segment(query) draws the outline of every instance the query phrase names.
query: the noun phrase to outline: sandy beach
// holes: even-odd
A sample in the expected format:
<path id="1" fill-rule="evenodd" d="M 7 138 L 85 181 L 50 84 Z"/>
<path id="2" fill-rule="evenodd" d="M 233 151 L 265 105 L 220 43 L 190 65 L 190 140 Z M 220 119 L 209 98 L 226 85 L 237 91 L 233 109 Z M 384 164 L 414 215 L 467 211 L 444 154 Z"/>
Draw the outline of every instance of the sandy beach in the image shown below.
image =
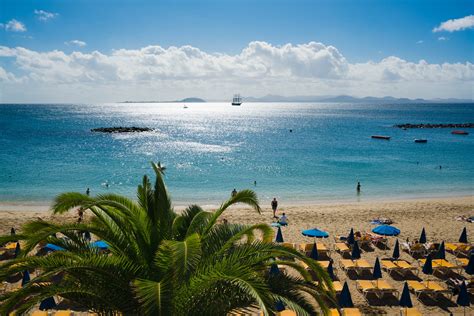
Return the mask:
<path id="1" fill-rule="evenodd" d="M 456 220 L 458 216 L 474 216 L 474 196 L 464 197 L 381 202 L 377 201 L 354 203 L 334 203 L 310 205 L 286 206 L 280 201 L 279 216 L 284 211 L 289 219 L 289 226 L 283 228 L 283 234 L 285 241 L 295 243 L 312 242 L 312 239 L 301 235 L 301 230 L 316 227 L 326 231 L 330 234 L 329 238 L 322 240 L 329 248 L 333 250 L 334 236 L 339 235 L 347 235 L 351 227 L 356 231 L 367 232 L 376 226 L 369 223 L 373 218 L 383 217 L 392 219 L 401 232 L 398 238 L 401 241 L 418 238 L 423 227 L 425 227 L 428 241 L 435 242 L 445 241 L 450 242 L 457 241 L 463 228 L 467 226 L 468 234 L 472 242 L 474 231 L 474 224 Z M 43 205 L 35 212 L 31 204 L 23 209 L 19 207 L 10 211 L 4 210 L 0 212 L 1 221 L 0 233 L 4 234 L 9 233 L 11 227 L 19 229 L 23 223 L 36 218 L 50 219 L 56 221 L 75 220 L 77 215 L 73 212 L 59 216 L 53 216 Z M 334 261 L 335 273 L 341 282 L 348 281 L 354 303 L 358 307 L 367 315 L 383 314 L 388 315 L 399 315 L 399 308 L 387 306 L 369 306 L 362 295 L 356 288 L 356 281 L 349 278 L 339 267 L 340 254 L 332 251 L 331 256 Z M 272 220 L 272 214 L 269 206 L 263 204 L 263 213 L 259 214 L 252 210 L 243 208 L 235 207 L 226 211 L 223 216 L 231 223 L 253 224 L 262 222 L 270 224 Z M 415 306 L 426 315 L 463 315 L 463 310 L 454 303 L 456 296 L 451 299 L 451 304 L 448 299 L 438 302 L 425 300 L 423 305 L 413 294 L 412 299 Z M 392 249 L 385 250 L 374 247 L 372 251 L 362 251 L 362 258 L 367 260 L 372 265 L 377 257 L 382 258 L 391 256 Z M 401 292 L 403 283 L 399 278 L 393 278 L 384 271 L 383 278 Z M 415 259 L 403 251 L 400 257 L 416 265 Z M 456 262 L 453 254 L 447 253 L 447 261 Z M 395 237 L 389 237 L 389 245 L 391 249 L 395 241 Z M 420 272 L 419 277 L 425 280 L 428 278 Z M 474 313 L 473 308 L 467 312 Z"/>

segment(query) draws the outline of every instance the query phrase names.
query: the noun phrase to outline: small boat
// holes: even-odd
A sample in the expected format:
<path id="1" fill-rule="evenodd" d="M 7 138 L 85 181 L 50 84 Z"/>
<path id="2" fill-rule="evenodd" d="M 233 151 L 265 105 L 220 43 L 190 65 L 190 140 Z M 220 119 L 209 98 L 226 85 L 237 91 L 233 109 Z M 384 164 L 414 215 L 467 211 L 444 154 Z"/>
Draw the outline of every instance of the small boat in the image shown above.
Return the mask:
<path id="1" fill-rule="evenodd" d="M 458 135 L 469 135 L 469 133 L 465 131 L 459 130 L 454 130 L 456 131 L 452 131 L 451 134 Z"/>
<path id="2" fill-rule="evenodd" d="M 232 102 L 232 106 L 240 106 L 242 103 L 242 99 L 240 95 L 241 94 L 237 94 L 235 95 L 234 96 Z"/>
<path id="3" fill-rule="evenodd" d="M 428 140 L 426 139 L 415 139 L 414 142 L 417 143 L 427 143 Z"/>
<path id="4" fill-rule="evenodd" d="M 186 105 L 184 105 L 183 108 L 186 109 L 189 107 Z"/>
<path id="5" fill-rule="evenodd" d="M 376 135 L 372 135 L 371 138 L 378 139 L 390 140 L 391 137 L 389 136 Z"/>

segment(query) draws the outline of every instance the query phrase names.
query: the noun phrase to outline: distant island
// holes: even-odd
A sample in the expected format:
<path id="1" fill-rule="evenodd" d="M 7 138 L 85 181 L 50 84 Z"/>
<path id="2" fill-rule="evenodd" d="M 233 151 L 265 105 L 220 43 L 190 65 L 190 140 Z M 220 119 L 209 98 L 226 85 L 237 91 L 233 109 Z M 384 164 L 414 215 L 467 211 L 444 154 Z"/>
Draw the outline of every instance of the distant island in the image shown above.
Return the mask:
<path id="1" fill-rule="evenodd" d="M 369 96 L 360 98 L 347 95 L 329 96 L 291 96 L 269 95 L 261 97 L 243 97 L 243 102 L 316 102 L 339 103 L 395 103 L 399 104 L 402 103 L 472 103 L 474 100 L 470 99 L 458 99 L 454 98 L 440 99 L 428 99 L 430 100 L 419 98 L 415 99 L 403 98 L 396 98 L 391 96 L 379 97 L 375 97 Z"/>
<path id="2" fill-rule="evenodd" d="M 181 100 L 165 101 L 128 101 L 118 102 L 121 103 L 203 103 L 207 101 L 205 100 L 200 98 L 194 97 L 189 97 Z"/>
<path id="3" fill-rule="evenodd" d="M 474 103 L 474 100 L 470 99 L 458 99 L 454 98 L 438 99 L 426 99 L 418 98 L 414 99 L 404 98 L 396 98 L 391 96 L 379 97 L 368 96 L 364 97 L 356 97 L 347 95 L 327 96 L 289 96 L 273 95 L 269 94 L 261 97 L 251 97 L 253 96 L 242 97 L 243 103 L 258 102 L 310 102 L 333 103 L 362 103 L 369 104 L 373 103 L 380 104 L 403 104 L 426 103 Z M 229 100 L 216 99 L 207 101 L 197 97 L 189 97 L 180 100 L 166 101 L 158 101 L 154 100 L 146 101 L 124 101 L 119 103 L 192 103 L 215 102 L 230 102 L 230 98 Z"/>

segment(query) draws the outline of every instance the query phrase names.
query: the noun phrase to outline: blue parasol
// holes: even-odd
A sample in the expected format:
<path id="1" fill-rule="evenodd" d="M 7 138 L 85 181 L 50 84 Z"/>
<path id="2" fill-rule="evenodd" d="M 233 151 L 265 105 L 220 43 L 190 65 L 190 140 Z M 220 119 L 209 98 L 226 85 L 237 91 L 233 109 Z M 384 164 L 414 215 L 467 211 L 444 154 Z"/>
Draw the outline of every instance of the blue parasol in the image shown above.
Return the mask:
<path id="1" fill-rule="evenodd" d="M 335 278 L 335 277 L 332 261 L 330 261 L 327 268 L 327 271 L 331 279 L 334 280 Z"/>
<path id="2" fill-rule="evenodd" d="M 413 306 L 411 299 L 408 285 L 406 281 L 405 281 L 402 293 L 400 299 L 399 304 L 401 307 L 412 308 Z"/>
<path id="3" fill-rule="evenodd" d="M 23 275 L 23 276 L 21 284 L 22 287 L 26 285 L 30 280 L 30 275 L 28 270 L 24 270 Z"/>
<path id="4" fill-rule="evenodd" d="M 467 230 L 465 226 L 460 236 L 459 241 L 461 243 L 468 243 L 467 234 Z"/>
<path id="5" fill-rule="evenodd" d="M 444 241 L 442 241 L 434 258 L 437 259 L 445 259 L 446 257 L 445 250 L 445 246 Z"/>
<path id="6" fill-rule="evenodd" d="M 400 230 L 397 228 L 393 226 L 387 225 L 381 225 L 376 227 L 371 231 L 373 232 L 380 235 L 387 236 L 396 236 L 400 234 Z"/>
<path id="7" fill-rule="evenodd" d="M 426 234 L 424 226 L 423 228 L 419 239 L 419 243 L 423 244 L 427 242 Z"/>
<path id="8" fill-rule="evenodd" d="M 43 310 L 47 310 L 55 308 L 57 305 L 53 297 L 49 297 L 45 299 L 40 303 L 39 309 L 43 311 Z"/>
<path id="9" fill-rule="evenodd" d="M 350 308 L 354 306 L 349 289 L 347 282 L 345 282 L 343 288 L 339 297 L 339 301 L 338 302 L 340 307 L 343 308 Z"/>
<path id="10" fill-rule="evenodd" d="M 310 254 L 310 258 L 311 258 L 315 260 L 319 260 L 319 256 L 317 248 L 317 244 L 315 243 L 313 243 L 313 246 Z"/>
<path id="11" fill-rule="evenodd" d="M 358 243 L 359 242 L 355 241 L 353 246 L 351 254 L 351 258 L 354 260 L 359 259 L 361 258 L 360 247 L 359 249 Z"/>
<path id="12" fill-rule="evenodd" d="M 467 274 L 472 275 L 474 274 L 474 253 L 471 253 L 469 257 L 469 260 L 467 265 L 464 270 Z"/>
<path id="13" fill-rule="evenodd" d="M 373 273 L 373 277 L 374 279 L 378 279 L 382 278 L 382 273 L 380 263 L 378 258 L 377 256 L 374 266 Z"/>
<path id="14" fill-rule="evenodd" d="M 347 238 L 347 243 L 350 245 L 354 244 L 355 241 L 353 228 L 351 228 L 350 232 Z"/>
<path id="15" fill-rule="evenodd" d="M 432 258 L 430 254 L 429 254 L 426 259 L 425 264 L 423 266 L 422 271 L 424 274 L 431 275 L 433 274 L 432 262 Z"/>
<path id="16" fill-rule="evenodd" d="M 278 227 L 278 229 L 275 241 L 279 243 L 283 243 L 284 241 L 282 234 L 281 227 Z"/>
<path id="17" fill-rule="evenodd" d="M 48 251 L 60 251 L 65 250 L 65 249 L 59 246 L 53 244 L 49 244 L 49 243 L 45 245 L 43 249 L 47 250 Z"/>
<path id="18" fill-rule="evenodd" d="M 100 241 L 96 241 L 92 243 L 91 242 L 91 247 L 94 247 L 99 248 L 105 250 L 103 249 L 108 249 L 109 246 L 108 245 L 105 241 L 99 240 Z"/>
<path id="19" fill-rule="evenodd" d="M 323 238 L 327 238 L 329 235 L 327 232 L 320 230 L 316 228 L 312 228 L 314 229 L 303 230 L 301 234 L 307 237 Z"/>
<path id="20" fill-rule="evenodd" d="M 398 259 L 400 256 L 399 243 L 398 238 L 395 243 L 395 244 L 392 256 L 393 259 Z"/>

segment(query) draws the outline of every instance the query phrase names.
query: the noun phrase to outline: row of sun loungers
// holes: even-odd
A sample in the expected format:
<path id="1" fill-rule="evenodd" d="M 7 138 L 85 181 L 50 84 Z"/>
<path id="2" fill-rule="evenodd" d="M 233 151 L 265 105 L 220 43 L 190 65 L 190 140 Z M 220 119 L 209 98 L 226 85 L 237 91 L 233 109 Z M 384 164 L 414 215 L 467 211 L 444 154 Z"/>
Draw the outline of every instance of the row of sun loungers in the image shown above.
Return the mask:
<path id="1" fill-rule="evenodd" d="M 443 283 L 436 281 L 418 281 L 408 280 L 407 282 L 410 290 L 418 297 L 423 294 L 431 296 L 435 299 L 438 294 L 447 294 L 451 299 L 452 295 L 452 291 L 445 287 Z"/>
<path id="2" fill-rule="evenodd" d="M 413 273 L 413 272 L 417 275 L 419 274 L 419 270 L 415 267 L 405 260 L 381 260 L 381 264 L 383 269 L 386 270 L 389 275 L 394 272 L 399 274 L 403 276 L 407 274 L 408 273 Z"/>
<path id="3" fill-rule="evenodd" d="M 356 287 L 364 296 L 367 300 L 367 295 L 372 294 L 376 295 L 378 298 L 382 298 L 384 295 L 389 294 L 398 296 L 398 290 L 392 287 L 387 281 L 383 280 L 356 280 Z"/>

